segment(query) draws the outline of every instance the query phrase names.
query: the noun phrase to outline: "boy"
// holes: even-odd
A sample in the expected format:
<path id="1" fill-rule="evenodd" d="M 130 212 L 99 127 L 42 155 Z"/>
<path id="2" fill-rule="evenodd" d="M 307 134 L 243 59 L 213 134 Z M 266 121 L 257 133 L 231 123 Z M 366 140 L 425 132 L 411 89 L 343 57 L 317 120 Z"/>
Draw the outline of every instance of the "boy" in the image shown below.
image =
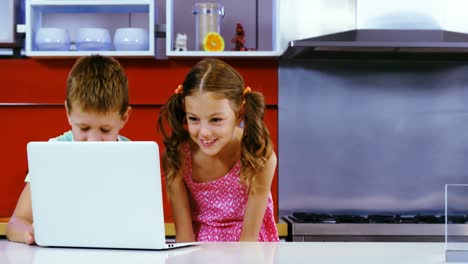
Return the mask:
<path id="1" fill-rule="evenodd" d="M 79 58 L 68 75 L 65 105 L 67 117 L 71 130 L 58 137 L 50 139 L 50 141 L 129 141 L 124 137 L 119 135 L 119 131 L 126 125 L 132 109 L 129 105 L 128 84 L 127 77 L 121 65 L 115 59 L 98 55 Z M 34 234 L 29 179 L 29 175 L 25 178 L 26 184 L 19 198 L 17 205 L 7 226 L 6 235 L 9 240 L 30 244 L 35 244 Z"/>

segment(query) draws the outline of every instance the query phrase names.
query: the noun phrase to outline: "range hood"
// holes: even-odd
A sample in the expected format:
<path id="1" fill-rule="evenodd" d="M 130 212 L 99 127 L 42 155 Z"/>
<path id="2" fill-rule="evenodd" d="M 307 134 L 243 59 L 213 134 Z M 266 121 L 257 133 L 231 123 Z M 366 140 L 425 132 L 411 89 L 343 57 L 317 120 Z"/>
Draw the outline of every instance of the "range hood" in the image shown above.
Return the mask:
<path id="1" fill-rule="evenodd" d="M 292 41 L 289 44 L 288 48 L 282 56 L 286 58 L 299 58 L 318 57 L 330 55 L 339 56 L 345 54 L 378 54 L 382 55 L 409 54 L 429 54 L 466 53 L 468 56 L 468 34 L 443 30 L 416 29 L 358 29 L 305 39 Z"/>

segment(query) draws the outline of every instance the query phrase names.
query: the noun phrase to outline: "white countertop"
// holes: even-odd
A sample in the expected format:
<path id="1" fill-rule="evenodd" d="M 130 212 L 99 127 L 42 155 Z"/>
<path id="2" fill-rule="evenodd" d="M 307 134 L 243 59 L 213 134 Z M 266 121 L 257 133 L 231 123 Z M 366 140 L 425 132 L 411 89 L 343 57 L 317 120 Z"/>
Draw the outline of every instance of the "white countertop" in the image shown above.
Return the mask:
<path id="1" fill-rule="evenodd" d="M 182 248 L 165 251 L 135 250 L 80 249 L 58 248 L 44 248 L 36 246 L 31 246 L 0 239 L 0 264 L 52 264 L 56 263 L 71 264 L 85 263 L 90 264 L 97 263 L 101 264 L 110 263 L 114 264 L 127 263 L 135 264 L 180 263 L 198 263 L 202 264 L 213 263 L 229 264 L 250 263 L 260 264 L 265 263 L 301 263 L 332 264 L 337 263 L 354 264 L 385 264 L 406 263 L 410 264 L 425 263 L 445 263 L 445 248 L 444 243 L 406 243 L 392 242 L 388 243 L 380 242 L 312 242 L 244 243 L 208 243 L 186 248 Z"/>
<path id="2" fill-rule="evenodd" d="M 288 228 L 287 223 L 280 219 L 278 223 L 277 222 L 277 227 L 280 238 L 288 236 Z M 6 227 L 9 220 L 9 217 L 0 217 L 0 236 L 4 236 L 6 233 Z M 173 223 L 165 223 L 165 230 L 166 236 L 170 237 L 175 236 L 175 228 Z"/>

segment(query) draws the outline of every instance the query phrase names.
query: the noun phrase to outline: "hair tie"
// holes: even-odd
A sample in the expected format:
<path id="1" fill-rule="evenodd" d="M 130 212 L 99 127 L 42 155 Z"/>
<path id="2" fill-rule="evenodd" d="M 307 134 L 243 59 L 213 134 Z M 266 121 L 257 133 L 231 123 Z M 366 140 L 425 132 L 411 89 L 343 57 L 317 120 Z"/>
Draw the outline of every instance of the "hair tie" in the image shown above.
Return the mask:
<path id="1" fill-rule="evenodd" d="M 251 88 L 247 86 L 243 91 L 243 96 L 244 96 L 249 93 L 251 92 Z"/>
<path id="2" fill-rule="evenodd" d="M 174 93 L 177 94 L 183 94 L 183 87 L 184 86 L 180 85 L 175 89 Z"/>

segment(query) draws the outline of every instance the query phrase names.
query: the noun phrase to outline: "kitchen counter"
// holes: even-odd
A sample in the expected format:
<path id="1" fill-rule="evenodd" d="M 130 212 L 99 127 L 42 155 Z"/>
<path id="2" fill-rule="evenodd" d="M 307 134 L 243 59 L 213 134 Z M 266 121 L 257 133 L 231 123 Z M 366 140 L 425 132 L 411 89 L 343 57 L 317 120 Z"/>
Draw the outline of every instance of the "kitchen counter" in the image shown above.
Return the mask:
<path id="1" fill-rule="evenodd" d="M 6 226 L 9 219 L 10 218 L 4 218 L 0 217 L 0 236 L 4 236 L 6 233 Z"/>
<path id="2" fill-rule="evenodd" d="M 283 221 L 281 219 L 277 226 L 280 238 L 281 237 L 285 237 L 288 235 L 288 231 L 287 224 Z M 174 237 L 175 235 L 175 228 L 173 223 L 167 223 L 166 222 L 165 227 L 166 236 L 170 237 Z M 0 236 L 4 236 L 6 232 L 6 226 L 9 219 L 10 218 L 4 218 L 0 217 Z"/>
<path id="3" fill-rule="evenodd" d="M 204 264 L 209 263 L 221 263 L 225 264 L 236 263 L 253 263 L 258 264 L 269 263 L 330 263 L 365 264 L 370 263 L 389 264 L 400 263 L 416 264 L 445 263 L 444 243 L 379 243 L 333 242 L 289 242 L 267 243 L 253 242 L 235 243 L 205 243 L 186 248 L 174 249 L 167 251 L 135 250 L 80 249 L 72 248 L 46 248 L 35 246 L 30 246 L 5 240 L 0 240 L 0 264 L 18 264 L 83 263 L 89 264 L 98 263 L 133 263 L 146 264 L 169 263 L 173 264 L 184 263 Z"/>

